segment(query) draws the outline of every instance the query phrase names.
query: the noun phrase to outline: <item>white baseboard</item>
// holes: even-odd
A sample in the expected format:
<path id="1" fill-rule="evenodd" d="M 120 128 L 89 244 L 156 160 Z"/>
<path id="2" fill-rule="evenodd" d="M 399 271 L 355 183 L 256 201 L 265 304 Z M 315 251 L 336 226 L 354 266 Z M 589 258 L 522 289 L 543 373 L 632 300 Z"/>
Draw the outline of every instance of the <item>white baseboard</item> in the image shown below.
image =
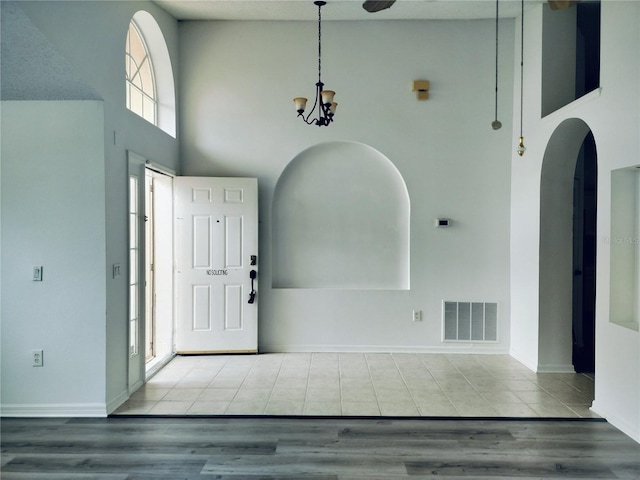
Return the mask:
<path id="1" fill-rule="evenodd" d="M 111 414 L 113 412 L 125 402 L 129 399 L 129 395 L 128 395 L 127 391 L 122 391 L 118 396 L 107 403 L 107 409 L 106 407 L 107 414 Z"/>
<path id="2" fill-rule="evenodd" d="M 535 361 L 531 361 L 527 358 L 524 357 L 521 353 L 517 351 L 512 349 L 509 353 L 511 356 L 513 358 L 528 368 L 533 372 L 537 372 L 537 365 Z"/>
<path id="3" fill-rule="evenodd" d="M 525 357 L 515 350 L 511 349 L 510 354 L 511 356 L 535 373 L 576 373 L 573 364 L 553 364 L 545 365 L 537 363 L 537 359 L 531 360 Z"/>
<path id="4" fill-rule="evenodd" d="M 536 372 L 539 373 L 572 373 L 572 374 L 576 373 L 573 365 L 538 365 Z"/>
<path id="5" fill-rule="evenodd" d="M 419 346 L 363 345 L 286 345 L 264 344 L 259 346 L 259 353 L 428 353 L 451 354 L 510 354 L 506 348 L 492 345 L 480 344 L 475 344 L 457 343 L 440 346 L 422 347 Z"/>
<path id="6" fill-rule="evenodd" d="M 598 415 L 604 418 L 613 426 L 640 444 L 640 425 L 639 425 L 620 415 L 616 412 L 608 412 L 606 408 L 595 400 L 594 401 L 591 406 L 591 410 Z"/>
<path id="7" fill-rule="evenodd" d="M 0 406 L 0 416 L 5 417 L 107 417 L 107 409 L 105 404 L 95 403 L 88 403 L 86 404 L 4 404 Z"/>

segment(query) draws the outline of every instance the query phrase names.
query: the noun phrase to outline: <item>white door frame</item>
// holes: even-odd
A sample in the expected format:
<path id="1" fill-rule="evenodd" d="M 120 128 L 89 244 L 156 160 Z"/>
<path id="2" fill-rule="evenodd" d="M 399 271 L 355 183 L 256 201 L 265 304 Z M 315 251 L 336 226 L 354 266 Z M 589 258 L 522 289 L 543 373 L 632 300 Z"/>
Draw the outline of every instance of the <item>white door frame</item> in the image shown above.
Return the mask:
<path id="1" fill-rule="evenodd" d="M 128 159 L 128 169 L 127 184 L 128 198 L 132 193 L 129 184 L 129 180 L 134 177 L 137 181 L 137 210 L 138 214 L 137 225 L 138 231 L 137 242 L 138 246 L 137 265 L 131 265 L 130 256 L 127 260 L 127 285 L 131 284 L 133 269 L 135 270 L 137 280 L 135 293 L 132 288 L 127 288 L 127 312 L 126 316 L 127 326 L 127 376 L 128 394 L 130 395 L 143 385 L 146 379 L 148 378 L 170 360 L 171 356 L 165 359 L 163 363 L 156 366 L 155 371 L 146 371 L 145 353 L 145 328 L 146 314 L 144 306 L 146 305 L 146 289 L 145 285 L 146 269 L 145 264 L 146 252 L 145 241 L 146 237 L 145 228 L 145 216 L 146 206 L 145 181 L 146 169 L 149 168 L 173 178 L 176 174 L 165 167 L 154 164 L 142 156 L 132 151 L 127 151 Z M 137 331 L 137 354 L 130 354 L 130 347 L 131 343 L 130 312 L 131 298 L 133 294 L 137 295 L 138 320 Z M 172 292 L 171 322 L 172 326 L 171 333 L 173 333 L 173 319 L 175 315 L 174 306 L 174 293 Z M 174 291 L 173 284 L 173 257 L 171 261 L 171 284 Z M 129 243 L 131 238 L 131 224 L 129 223 L 127 229 Z M 173 351 L 173 339 L 169 340 Z M 171 255 L 173 256 L 173 245 L 171 245 Z M 130 201 L 126 204 L 129 209 Z"/>
<path id="2" fill-rule="evenodd" d="M 149 378 L 173 358 L 174 354 L 175 285 L 174 278 L 174 269 L 173 190 L 173 180 L 176 176 L 154 165 L 146 164 L 145 174 L 153 179 L 154 192 L 152 196 L 153 208 L 147 209 L 152 217 L 146 227 L 152 226 L 151 233 L 154 237 L 152 242 L 146 242 L 153 245 L 152 252 L 145 252 L 145 258 L 149 259 L 149 253 L 154 256 L 151 260 L 154 266 L 152 273 L 145 267 L 147 286 L 152 286 L 154 296 L 146 304 L 156 328 L 155 348 L 156 356 L 146 363 L 146 377 Z M 145 199 L 150 198 L 149 192 L 145 192 Z"/>
<path id="3" fill-rule="evenodd" d="M 129 396 L 144 384 L 144 354 L 145 304 L 145 289 L 143 280 L 145 276 L 144 259 L 144 240 L 145 184 L 144 167 L 146 160 L 141 156 L 128 150 L 128 166 L 127 187 L 128 197 L 127 206 L 128 210 L 127 229 L 127 249 L 128 253 L 127 262 L 127 311 L 125 316 L 127 324 L 127 383 Z M 130 218 L 133 208 L 137 215 L 137 221 L 133 224 Z M 130 322 L 133 315 L 137 320 L 137 327 Z M 132 264 L 132 247 L 136 253 Z M 132 339 L 132 335 L 137 335 L 137 341 Z M 132 346 L 137 352 L 132 354 Z M 132 305 L 136 312 L 131 311 Z M 137 233 L 133 230 L 137 227 Z"/>

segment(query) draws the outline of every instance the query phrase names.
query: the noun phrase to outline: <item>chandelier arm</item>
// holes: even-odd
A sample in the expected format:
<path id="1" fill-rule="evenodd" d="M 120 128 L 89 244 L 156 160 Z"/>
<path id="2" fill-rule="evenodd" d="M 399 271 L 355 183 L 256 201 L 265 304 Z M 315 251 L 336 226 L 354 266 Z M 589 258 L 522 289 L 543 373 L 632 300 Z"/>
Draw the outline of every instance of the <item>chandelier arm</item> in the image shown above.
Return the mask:
<path id="1" fill-rule="evenodd" d="M 323 84 L 319 81 L 316 85 L 316 91 L 315 100 L 313 106 L 309 111 L 308 115 L 304 119 L 306 123 L 310 125 L 316 123 L 314 124 L 318 124 L 318 119 L 313 119 L 309 120 L 309 119 L 315 110 L 319 103 L 320 107 L 318 113 L 320 119 L 322 111 L 322 105 L 320 96 L 320 92 L 322 88 Z"/>

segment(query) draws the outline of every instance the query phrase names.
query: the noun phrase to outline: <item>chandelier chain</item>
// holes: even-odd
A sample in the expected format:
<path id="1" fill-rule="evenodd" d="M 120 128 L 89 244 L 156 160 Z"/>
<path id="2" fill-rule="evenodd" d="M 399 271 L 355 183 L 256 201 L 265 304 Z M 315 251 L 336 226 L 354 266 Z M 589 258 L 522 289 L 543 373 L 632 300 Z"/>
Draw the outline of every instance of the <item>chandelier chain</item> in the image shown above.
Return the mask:
<path id="1" fill-rule="evenodd" d="M 320 2 L 318 5 L 318 82 L 321 83 L 321 8 L 322 4 Z"/>

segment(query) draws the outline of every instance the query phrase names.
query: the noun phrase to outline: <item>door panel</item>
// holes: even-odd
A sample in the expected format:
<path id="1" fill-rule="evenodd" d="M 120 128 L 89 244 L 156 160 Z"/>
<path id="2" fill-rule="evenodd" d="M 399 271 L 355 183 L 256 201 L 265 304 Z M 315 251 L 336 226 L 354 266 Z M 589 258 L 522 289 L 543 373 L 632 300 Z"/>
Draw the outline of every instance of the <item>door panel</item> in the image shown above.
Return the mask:
<path id="1" fill-rule="evenodd" d="M 248 304 L 251 290 L 250 270 L 257 268 L 251 265 L 251 255 L 257 255 L 257 179 L 241 178 L 177 177 L 176 182 L 177 293 L 178 305 L 178 315 L 176 329 L 176 352 L 183 353 L 257 351 L 257 303 Z"/>

